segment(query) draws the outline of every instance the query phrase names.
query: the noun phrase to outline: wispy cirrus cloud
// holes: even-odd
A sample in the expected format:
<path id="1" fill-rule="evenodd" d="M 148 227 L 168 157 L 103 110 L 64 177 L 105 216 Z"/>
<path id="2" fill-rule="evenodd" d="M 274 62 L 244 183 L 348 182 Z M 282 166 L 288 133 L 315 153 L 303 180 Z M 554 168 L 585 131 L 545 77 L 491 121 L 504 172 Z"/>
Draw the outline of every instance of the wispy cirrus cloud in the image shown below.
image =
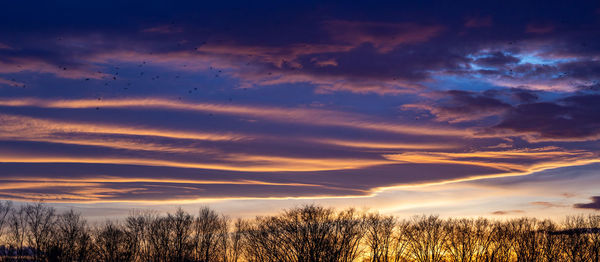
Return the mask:
<path id="1" fill-rule="evenodd" d="M 172 110 L 186 110 L 191 111 L 250 116 L 275 121 L 300 123 L 308 125 L 334 126 L 394 133 L 442 136 L 468 136 L 473 134 L 469 131 L 452 128 L 419 126 L 415 125 L 405 125 L 387 122 L 369 120 L 369 116 L 357 114 L 310 108 L 293 108 L 254 106 L 234 105 L 207 103 L 189 103 L 157 98 L 108 99 L 54 100 L 32 99 L 25 98 L 0 101 L 0 106 L 23 107 L 29 106 L 47 108 L 83 109 L 106 108 L 152 108 Z"/>

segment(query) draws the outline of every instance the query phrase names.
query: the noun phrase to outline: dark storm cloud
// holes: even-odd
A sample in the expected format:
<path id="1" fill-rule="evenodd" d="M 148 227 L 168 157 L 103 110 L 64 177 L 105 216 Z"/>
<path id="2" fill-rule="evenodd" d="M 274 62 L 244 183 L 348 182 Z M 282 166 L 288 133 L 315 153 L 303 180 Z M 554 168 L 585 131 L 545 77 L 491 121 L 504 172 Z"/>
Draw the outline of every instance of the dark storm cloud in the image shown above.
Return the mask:
<path id="1" fill-rule="evenodd" d="M 591 199 L 591 202 L 589 203 L 579 203 L 574 205 L 575 208 L 587 209 L 591 209 L 600 210 L 600 196 L 593 196 L 589 199 Z"/>

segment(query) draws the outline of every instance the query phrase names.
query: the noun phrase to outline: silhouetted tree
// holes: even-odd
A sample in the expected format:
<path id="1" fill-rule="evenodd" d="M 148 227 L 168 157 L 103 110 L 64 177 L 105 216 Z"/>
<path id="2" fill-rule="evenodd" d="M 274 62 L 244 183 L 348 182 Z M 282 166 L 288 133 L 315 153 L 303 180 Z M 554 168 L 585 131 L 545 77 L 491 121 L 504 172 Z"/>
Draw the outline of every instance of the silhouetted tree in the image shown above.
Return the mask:
<path id="1" fill-rule="evenodd" d="M 395 234 L 394 230 L 396 226 L 396 219 L 391 216 L 383 216 L 379 214 L 370 214 L 366 217 L 365 224 L 365 242 L 369 251 L 370 261 L 377 262 L 387 262 L 394 261 L 394 250 Z"/>
<path id="2" fill-rule="evenodd" d="M 447 251 L 445 244 L 448 234 L 445 228 L 445 223 L 436 216 L 421 216 L 419 217 L 414 217 L 410 227 L 409 228 L 410 232 L 409 239 L 409 250 L 412 255 L 412 259 L 415 261 L 424 262 L 434 262 L 443 261 Z"/>
<path id="3" fill-rule="evenodd" d="M 70 210 L 59 215 L 56 220 L 55 246 L 52 257 L 57 260 L 62 261 L 89 261 L 93 252 L 93 248 L 91 234 L 86 221 L 82 218 L 80 214 L 72 210 Z"/>
<path id="4" fill-rule="evenodd" d="M 223 238 L 228 236 L 227 234 L 223 235 L 223 230 L 227 231 L 227 225 L 226 220 L 221 218 L 216 212 L 206 207 L 202 207 L 199 212 L 198 217 L 194 220 L 192 234 L 192 239 L 191 243 L 194 248 L 194 252 L 196 261 L 221 261 L 225 256 L 227 247 L 223 245 Z"/>
<path id="5" fill-rule="evenodd" d="M 587 218 L 587 227 L 591 232 L 588 234 L 590 243 L 588 246 L 589 260 L 595 262 L 599 262 L 600 260 L 600 215 L 589 215 Z"/>
<path id="6" fill-rule="evenodd" d="M 563 260 L 561 254 L 561 240 L 560 235 L 552 233 L 559 230 L 557 224 L 552 221 L 548 220 L 544 220 L 539 223 L 538 227 L 542 234 L 541 244 L 542 258 L 543 261 L 559 261 Z"/>
<path id="7" fill-rule="evenodd" d="M 242 248 L 244 244 L 243 239 L 244 230 L 248 227 L 247 222 L 241 219 L 237 219 L 233 226 L 233 230 L 230 234 L 228 238 L 229 239 L 230 247 L 227 252 L 228 262 L 238 262 L 243 254 L 242 253 Z"/>
<path id="8" fill-rule="evenodd" d="M 337 262 L 363 261 L 380 262 L 420 261 L 424 262 L 443 261 L 479 262 L 506 261 L 546 262 L 563 261 L 598 261 L 600 252 L 600 216 L 596 215 L 569 217 L 561 223 L 545 220 L 525 218 L 497 221 L 482 218 L 476 219 L 441 219 L 436 216 L 418 216 L 408 220 L 400 220 L 392 216 L 360 212 L 350 209 L 340 211 L 311 205 L 286 210 L 277 215 L 258 217 L 246 220 L 238 219 L 231 223 L 229 219 L 206 207 L 201 208 L 196 217 L 180 209 L 162 216 L 154 212 L 133 212 L 123 221 L 109 221 L 89 227 L 81 215 L 72 210 L 59 214 L 52 208 L 41 203 L 25 204 L 13 208 L 10 202 L 0 202 L 0 239 L 0 261 L 132 261 L 183 262 L 193 261 L 240 262 L 244 261 Z"/>
<path id="9" fill-rule="evenodd" d="M 490 260 L 493 261 L 503 262 L 514 261 L 514 254 L 513 250 L 514 238 L 514 233 L 511 229 L 506 223 L 497 221 L 493 223 L 492 239 L 492 243 L 490 246 Z"/>
<path id="10" fill-rule="evenodd" d="M 5 229 L 10 222 L 10 216 L 12 209 L 12 202 L 8 201 L 0 201 L 0 240 L 3 239 Z"/>
<path id="11" fill-rule="evenodd" d="M 126 232 L 121 226 L 108 220 L 104 225 L 97 229 L 95 241 L 99 261 L 112 262 L 131 261 L 134 257 L 134 252 L 135 245 L 131 238 L 131 235 Z"/>
<path id="12" fill-rule="evenodd" d="M 191 241 L 191 236 L 193 219 L 192 216 L 183 211 L 180 207 L 173 215 L 169 214 L 168 215 L 167 219 L 169 219 L 173 232 L 171 241 L 172 245 L 172 253 L 171 258 L 176 262 L 181 262 L 185 261 L 189 257 L 191 257 L 191 252 L 193 249 L 193 244 Z"/>
<path id="13" fill-rule="evenodd" d="M 128 235 L 128 240 L 132 242 L 131 244 L 133 251 L 133 261 L 152 261 L 152 254 L 150 248 L 150 226 L 153 222 L 158 216 L 155 212 L 149 211 L 133 211 L 125 220 L 125 230 Z"/>
<path id="14" fill-rule="evenodd" d="M 297 262 L 310 261 L 353 261 L 359 256 L 359 245 L 362 237 L 363 221 L 352 209 L 341 212 L 337 214 L 332 210 L 316 206 L 306 206 L 301 208 L 288 210 L 279 216 L 267 217 L 258 217 L 246 231 L 246 252 L 248 261 L 293 261 Z"/>
<path id="15" fill-rule="evenodd" d="M 539 222 L 535 219 L 525 218 L 513 220 L 508 223 L 510 230 L 515 234 L 514 243 L 514 251 L 518 261 L 529 262 L 534 262 L 539 260 L 542 254 L 542 237 L 543 233 L 538 226 Z"/>
<path id="16" fill-rule="evenodd" d="M 448 231 L 447 244 L 447 248 L 449 257 L 448 261 L 465 262 L 472 262 L 489 261 L 492 257 L 490 253 L 490 246 L 492 243 L 492 228 L 490 222 L 486 219 L 451 219 L 446 222 L 446 227 Z"/>
<path id="17" fill-rule="evenodd" d="M 40 260 L 44 259 L 50 248 L 54 232 L 55 216 L 55 210 L 40 203 L 29 204 L 24 207 L 25 221 L 27 228 L 27 245 L 33 249 L 33 255 L 35 260 Z"/>
<path id="18" fill-rule="evenodd" d="M 26 244 L 27 230 L 26 213 L 25 206 L 21 206 L 12 210 L 9 220 L 9 242 L 14 255 L 16 260 L 19 261 L 23 260 L 24 256 L 27 255 L 25 250 Z"/>
<path id="19" fill-rule="evenodd" d="M 575 216 L 571 217 L 567 217 L 564 223 L 563 234 L 561 234 L 563 243 L 562 248 L 564 251 L 566 260 L 570 262 L 578 262 L 589 261 L 589 257 L 590 257 L 588 253 L 589 249 L 588 245 L 589 245 L 588 237 L 584 234 L 580 234 L 580 233 L 574 230 L 584 228 L 588 225 L 586 225 L 585 217 L 579 216 Z"/>

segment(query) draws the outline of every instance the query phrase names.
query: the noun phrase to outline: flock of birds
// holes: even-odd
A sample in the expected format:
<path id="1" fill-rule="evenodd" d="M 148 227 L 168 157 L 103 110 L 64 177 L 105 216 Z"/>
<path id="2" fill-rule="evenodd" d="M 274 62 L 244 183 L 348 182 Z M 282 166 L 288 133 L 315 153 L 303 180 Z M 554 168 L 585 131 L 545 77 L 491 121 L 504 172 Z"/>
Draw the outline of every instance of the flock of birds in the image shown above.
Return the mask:
<path id="1" fill-rule="evenodd" d="M 103 86 L 108 87 L 117 85 L 115 83 L 122 79 L 127 79 L 124 85 L 120 86 L 122 90 L 129 90 L 133 85 L 131 77 L 121 77 L 120 74 L 121 67 L 117 66 L 108 66 L 110 72 L 106 73 L 102 71 L 96 71 L 96 76 L 83 78 L 83 81 L 88 82 L 92 82 L 95 80 L 103 81 Z M 23 84 L 19 84 L 18 79 L 13 77 L 9 80 L 13 83 L 12 86 L 16 87 L 28 88 L 23 80 Z M 224 71 L 210 66 L 207 71 L 215 71 L 214 78 L 219 78 Z M 190 95 L 198 91 L 198 87 L 194 87 L 186 90 L 186 94 Z M 136 74 L 138 79 L 142 79 L 146 77 L 146 71 L 140 71 Z M 157 81 L 161 79 L 161 75 L 156 74 L 149 77 L 150 81 Z M 142 68 L 150 63 L 147 61 L 143 61 L 137 65 L 138 68 Z M 64 66 L 59 66 L 58 70 L 67 71 L 70 69 Z M 176 74 L 173 78 L 176 80 L 181 78 L 181 74 Z M 102 101 L 102 96 L 97 94 L 97 100 Z M 233 98 L 229 97 L 227 101 L 232 102 Z M 187 64 L 183 64 L 182 67 L 187 67 Z M 100 107 L 96 107 L 95 110 L 100 110 Z M 177 99 L 182 100 L 181 95 Z M 198 48 L 194 48 L 194 50 L 198 50 Z M 243 88 L 245 91 L 247 88 Z M 162 79 L 167 79 L 163 77 Z"/>
<path id="2" fill-rule="evenodd" d="M 120 77 L 120 71 L 121 67 L 117 66 L 109 66 L 108 68 L 112 69 L 110 73 L 105 73 L 101 71 L 95 72 L 100 76 L 88 77 L 84 78 L 84 81 L 89 82 L 93 82 L 93 80 L 97 80 L 104 81 L 103 85 L 106 87 L 112 86 L 111 82 L 116 82 L 122 78 L 125 79 L 125 84 L 121 86 L 123 90 L 128 90 L 133 86 L 131 77 Z M 10 80 L 13 86 L 23 88 L 27 88 L 26 81 L 19 82 L 16 78 L 11 78 Z M 208 71 L 214 72 L 214 78 L 219 78 L 223 72 L 223 70 L 208 66 Z M 600 83 L 597 79 L 589 85 L 591 89 L 600 88 Z M 198 91 L 198 87 L 194 87 L 186 90 L 187 95 L 190 95 Z M 152 81 L 157 81 L 163 78 L 159 75 L 153 75 L 148 78 Z M 147 75 L 145 71 L 139 71 L 137 78 L 140 79 L 145 78 Z M 142 68 L 148 65 L 149 61 L 143 61 L 137 65 L 138 68 Z M 566 78 L 569 73 L 559 73 L 556 78 L 557 79 Z M 65 66 L 60 66 L 59 70 L 65 71 L 70 70 Z M 174 76 L 174 80 L 180 79 L 181 76 L 178 74 Z M 512 75 L 514 70 L 509 68 L 508 75 Z M 510 41 L 507 45 L 512 45 L 516 42 Z M 392 80 L 397 80 L 401 77 L 393 77 Z M 268 77 L 272 75 L 272 72 L 267 72 Z M 198 51 L 199 47 L 194 47 L 193 50 Z M 182 67 L 186 68 L 188 64 L 183 64 Z M 98 100 L 102 100 L 101 95 L 99 95 Z M 178 47 L 181 47 L 181 43 L 177 43 Z M 229 101 L 231 102 L 233 98 L 229 97 Z M 202 44 L 203 45 L 207 44 L 205 40 Z M 250 66 L 250 61 L 245 64 Z M 181 95 L 177 99 L 182 100 Z M 100 107 L 96 107 L 96 111 L 100 109 Z M 153 55 L 153 51 L 148 54 Z M 284 65 L 288 61 L 283 61 Z M 58 40 L 62 40 L 62 38 L 58 38 Z M 23 68 L 20 64 L 19 68 Z M 246 88 L 242 89 L 246 91 Z M 586 46 L 585 42 L 583 45 Z"/>

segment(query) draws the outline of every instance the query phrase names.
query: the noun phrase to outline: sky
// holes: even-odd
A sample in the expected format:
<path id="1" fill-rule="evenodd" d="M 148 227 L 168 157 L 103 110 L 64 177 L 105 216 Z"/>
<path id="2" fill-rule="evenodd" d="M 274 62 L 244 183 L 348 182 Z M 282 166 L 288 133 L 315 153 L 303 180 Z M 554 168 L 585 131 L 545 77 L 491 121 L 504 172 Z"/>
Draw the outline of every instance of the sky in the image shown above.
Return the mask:
<path id="1" fill-rule="evenodd" d="M 515 216 L 555 217 L 600 211 L 600 1 L 418 1 L 410 4 L 399 1 L 355 1 L 344 3 L 329 1 L 187 1 L 21 1 L 4 2 L 0 12 L 0 199 L 18 202 L 42 201 L 60 209 L 74 209 L 91 218 L 126 216 L 132 208 L 171 211 L 178 207 L 192 211 L 205 204 L 235 218 L 265 214 L 304 204 L 316 204 L 340 208 L 353 207 L 402 216 L 425 213 L 444 216 L 505 218 Z"/>

